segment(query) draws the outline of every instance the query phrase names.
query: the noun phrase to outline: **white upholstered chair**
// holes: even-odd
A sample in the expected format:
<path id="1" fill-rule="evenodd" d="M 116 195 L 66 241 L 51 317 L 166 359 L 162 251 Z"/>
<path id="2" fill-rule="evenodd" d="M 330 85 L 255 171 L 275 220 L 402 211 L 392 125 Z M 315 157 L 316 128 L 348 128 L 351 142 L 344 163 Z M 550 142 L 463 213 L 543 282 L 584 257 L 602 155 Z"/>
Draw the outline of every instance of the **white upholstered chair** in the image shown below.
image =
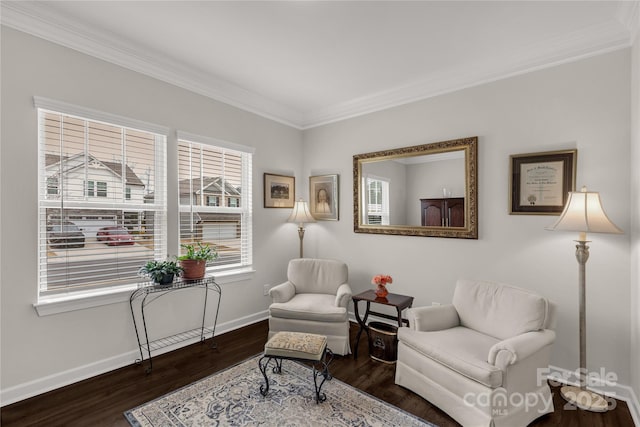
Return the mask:
<path id="1" fill-rule="evenodd" d="M 351 289 L 348 283 L 348 269 L 345 263 L 337 260 L 301 258 L 289 261 L 286 282 L 272 288 L 269 293 L 273 301 L 269 308 L 269 339 L 279 331 L 301 332 L 319 334 L 327 336 L 327 346 L 335 354 L 345 355 L 350 353 L 349 336 L 349 322 L 347 312 L 347 308 L 352 295 Z"/>
<path id="2" fill-rule="evenodd" d="M 546 381 L 551 347 L 555 339 L 553 328 L 553 307 L 545 298 L 526 290 L 499 283 L 459 280 L 454 291 L 453 304 L 409 309 L 407 315 L 410 326 L 398 330 L 398 357 L 395 382 L 413 391 L 440 408 L 464 426 L 525 426 L 538 417 L 554 410 L 550 389 Z"/>

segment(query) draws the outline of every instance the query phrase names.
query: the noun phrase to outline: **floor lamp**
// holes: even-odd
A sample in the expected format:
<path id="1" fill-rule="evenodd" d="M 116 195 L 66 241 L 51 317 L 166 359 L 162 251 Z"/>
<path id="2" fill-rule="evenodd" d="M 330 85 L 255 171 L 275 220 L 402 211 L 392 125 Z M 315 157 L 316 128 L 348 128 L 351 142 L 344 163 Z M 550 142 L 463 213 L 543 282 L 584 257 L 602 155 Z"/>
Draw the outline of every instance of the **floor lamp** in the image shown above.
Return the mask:
<path id="1" fill-rule="evenodd" d="M 288 219 L 288 222 L 299 223 L 298 231 L 300 242 L 300 258 L 303 258 L 303 240 L 305 231 L 304 226 L 305 223 L 309 223 L 316 222 L 314 218 L 311 214 L 308 207 L 307 203 L 301 199 L 294 203 L 293 209 Z"/>
<path id="2" fill-rule="evenodd" d="M 561 394 L 563 398 L 577 407 L 586 410 L 596 412 L 605 412 L 608 408 L 608 403 L 603 396 L 587 390 L 586 383 L 587 372 L 586 367 L 586 323 L 585 266 L 589 256 L 589 242 L 586 237 L 586 233 L 612 233 L 619 234 L 623 232 L 609 220 L 601 204 L 599 193 L 595 192 L 587 192 L 586 187 L 582 187 L 581 192 L 570 192 L 568 200 L 560 217 L 554 224 L 546 229 L 553 231 L 570 231 L 579 232 L 579 236 L 576 242 L 576 257 L 579 264 L 579 329 L 580 359 L 580 386 L 565 386 L 561 388 Z"/>

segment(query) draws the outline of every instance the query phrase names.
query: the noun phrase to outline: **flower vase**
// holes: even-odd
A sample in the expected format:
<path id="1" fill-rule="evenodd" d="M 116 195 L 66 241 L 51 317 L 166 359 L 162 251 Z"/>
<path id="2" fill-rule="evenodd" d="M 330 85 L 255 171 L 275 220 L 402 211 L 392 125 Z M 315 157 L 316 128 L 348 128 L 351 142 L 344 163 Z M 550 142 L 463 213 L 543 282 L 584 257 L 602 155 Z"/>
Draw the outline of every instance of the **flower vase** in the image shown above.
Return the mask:
<path id="1" fill-rule="evenodd" d="M 379 284 L 378 284 L 376 289 L 375 292 L 376 296 L 382 298 L 386 297 L 388 294 L 389 293 L 385 285 Z"/>

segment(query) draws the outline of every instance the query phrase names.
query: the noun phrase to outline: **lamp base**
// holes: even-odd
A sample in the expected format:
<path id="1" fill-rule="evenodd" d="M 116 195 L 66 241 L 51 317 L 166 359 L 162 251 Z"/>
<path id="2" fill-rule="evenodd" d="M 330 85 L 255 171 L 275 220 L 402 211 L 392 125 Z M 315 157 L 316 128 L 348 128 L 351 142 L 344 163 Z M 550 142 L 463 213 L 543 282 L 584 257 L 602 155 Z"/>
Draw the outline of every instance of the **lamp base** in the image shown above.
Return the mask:
<path id="1" fill-rule="evenodd" d="M 609 410 L 609 405 L 606 399 L 601 395 L 585 389 L 575 386 L 562 386 L 560 392 L 561 396 L 568 402 L 581 409 L 593 412 L 605 412 Z"/>

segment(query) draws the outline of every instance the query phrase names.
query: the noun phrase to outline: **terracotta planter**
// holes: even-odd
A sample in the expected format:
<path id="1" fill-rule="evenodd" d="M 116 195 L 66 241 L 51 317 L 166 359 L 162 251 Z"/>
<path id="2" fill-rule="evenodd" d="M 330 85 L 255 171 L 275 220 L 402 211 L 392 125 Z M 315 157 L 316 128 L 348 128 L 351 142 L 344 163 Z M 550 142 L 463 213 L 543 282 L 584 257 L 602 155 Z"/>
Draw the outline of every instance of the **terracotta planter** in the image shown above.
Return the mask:
<path id="1" fill-rule="evenodd" d="M 200 279 L 205 276 L 206 264 L 206 260 L 181 260 L 180 264 L 183 269 L 182 277 L 187 280 Z"/>

